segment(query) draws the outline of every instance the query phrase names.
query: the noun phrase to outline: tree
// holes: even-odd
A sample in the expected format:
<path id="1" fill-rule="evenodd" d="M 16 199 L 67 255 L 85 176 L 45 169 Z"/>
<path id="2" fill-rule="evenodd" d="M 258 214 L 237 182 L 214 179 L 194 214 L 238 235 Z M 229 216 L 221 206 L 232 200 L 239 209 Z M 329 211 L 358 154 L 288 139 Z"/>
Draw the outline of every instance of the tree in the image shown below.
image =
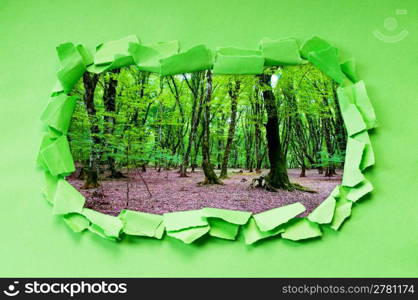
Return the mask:
<path id="1" fill-rule="evenodd" d="M 103 97 L 103 101 L 106 114 L 104 115 L 105 127 L 105 131 L 106 137 L 111 138 L 114 132 L 115 127 L 116 95 L 118 80 L 117 76 L 120 72 L 120 68 L 118 68 L 103 74 L 107 78 L 104 78 Z M 107 155 L 107 160 L 110 172 L 110 178 L 121 178 L 125 177 L 121 172 L 116 169 L 116 162 L 113 154 L 114 150 L 107 141 L 104 146 L 104 150 L 110 148 L 110 155 Z"/>
<path id="2" fill-rule="evenodd" d="M 227 139 L 223 159 L 221 169 L 220 178 L 227 178 L 227 170 L 229 157 L 232 143 L 234 138 L 236 123 L 238 99 L 239 95 L 241 81 L 237 79 L 229 83 L 228 91 L 231 101 L 231 109 L 230 120 Z"/>
<path id="3" fill-rule="evenodd" d="M 210 161 L 210 153 L 209 149 L 210 137 L 210 127 L 209 129 L 210 121 L 210 109 L 212 94 L 213 85 L 212 84 L 212 74 L 210 69 L 206 73 L 206 83 L 205 94 L 203 104 L 204 110 L 202 122 L 203 139 L 202 142 L 202 167 L 204 172 L 205 178 L 203 184 L 223 184 L 218 178 L 215 174 L 213 166 Z"/>
<path id="4" fill-rule="evenodd" d="M 86 71 L 83 75 L 83 80 L 85 92 L 84 95 L 84 101 L 88 115 L 90 123 L 90 137 L 92 142 L 91 144 L 88 169 L 87 169 L 85 182 L 83 188 L 86 189 L 98 187 L 100 185 L 98 181 L 98 172 L 100 156 L 100 150 L 99 146 L 101 142 L 99 135 L 100 132 L 96 117 L 96 110 L 94 102 L 94 96 L 96 87 L 99 77 L 97 74 L 92 74 Z"/>
<path id="5" fill-rule="evenodd" d="M 190 122 L 190 130 L 188 142 L 186 150 L 183 156 L 183 161 L 180 170 L 180 177 L 187 177 L 187 168 L 189 164 L 190 155 L 193 144 L 195 140 L 198 127 L 202 110 L 202 105 L 204 94 L 204 84 L 203 86 L 205 71 L 201 71 L 199 72 L 195 72 L 191 74 L 190 82 L 186 75 L 183 76 L 186 83 L 190 90 L 192 94 L 192 108 Z"/>
<path id="6" fill-rule="evenodd" d="M 292 188 L 289 179 L 287 172 L 286 158 L 283 152 L 279 132 L 279 122 L 275 96 L 272 91 L 271 82 L 271 73 L 265 72 L 259 76 L 262 89 L 262 94 L 267 115 L 266 136 L 268 151 L 268 156 L 270 164 L 270 169 L 268 174 L 265 179 L 266 188 L 270 190 L 281 189 L 289 190 Z"/>

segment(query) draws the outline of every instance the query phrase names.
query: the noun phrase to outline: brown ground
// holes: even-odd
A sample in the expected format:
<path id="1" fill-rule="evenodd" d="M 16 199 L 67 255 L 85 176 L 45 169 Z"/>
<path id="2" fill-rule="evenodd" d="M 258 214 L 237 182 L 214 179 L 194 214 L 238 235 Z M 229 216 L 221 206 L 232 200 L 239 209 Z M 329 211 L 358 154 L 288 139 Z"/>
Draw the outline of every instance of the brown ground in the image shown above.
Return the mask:
<path id="1" fill-rule="evenodd" d="M 328 196 L 335 186 L 341 182 L 341 171 L 337 171 L 338 175 L 331 178 L 318 174 L 316 170 L 307 170 L 305 179 L 299 177 L 300 169 L 288 169 L 291 182 L 295 182 L 314 190 L 319 193 L 310 193 L 298 191 L 288 192 L 289 191 L 269 192 L 259 188 L 255 189 L 248 188 L 252 179 L 261 175 L 256 173 L 232 173 L 240 170 L 229 169 L 230 178 L 222 180 L 226 185 L 219 185 L 199 186 L 197 183 L 203 180 L 204 176 L 200 169 L 194 173 L 190 173 L 188 178 L 180 178 L 176 170 L 156 172 L 153 168 L 148 168 L 146 172 L 141 174 L 148 184 L 152 197 L 150 197 L 144 184 L 140 179 L 136 171 L 131 171 L 130 180 L 130 195 L 129 206 L 126 208 L 126 179 L 111 180 L 107 179 L 101 182 L 102 186 L 96 189 L 80 190 L 84 182 L 71 176 L 67 179 L 86 197 L 86 207 L 111 215 L 116 215 L 123 209 L 127 208 L 131 210 L 160 214 L 168 212 L 198 209 L 205 207 L 212 207 L 248 211 L 256 213 L 300 201 L 308 209 L 300 216 L 305 216 L 321 203 Z M 262 171 L 267 174 L 267 169 Z"/>

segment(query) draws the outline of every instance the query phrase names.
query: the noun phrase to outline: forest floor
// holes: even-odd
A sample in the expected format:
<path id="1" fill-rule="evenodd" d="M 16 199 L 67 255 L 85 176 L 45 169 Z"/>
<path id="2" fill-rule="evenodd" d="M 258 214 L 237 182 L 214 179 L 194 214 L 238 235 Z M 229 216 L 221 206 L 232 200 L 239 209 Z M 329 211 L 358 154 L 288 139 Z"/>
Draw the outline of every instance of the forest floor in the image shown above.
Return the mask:
<path id="1" fill-rule="evenodd" d="M 327 198 L 336 185 L 341 184 L 342 170 L 337 170 L 338 175 L 331 177 L 325 177 L 316 170 L 306 170 L 306 177 L 299 177 L 300 169 L 289 169 L 288 172 L 291 182 L 298 183 L 318 192 L 312 193 L 297 191 L 287 191 L 271 192 L 258 188 L 254 189 L 249 187 L 253 178 L 259 177 L 261 174 L 255 172 L 251 173 L 237 169 L 228 169 L 229 178 L 222 180 L 225 185 L 209 185 L 199 186 L 199 182 L 203 181 L 204 177 L 202 170 L 198 168 L 195 173 L 188 173 L 189 177 L 181 178 L 176 169 L 158 172 L 153 168 L 147 168 L 147 172 L 141 172 L 142 176 L 147 183 L 152 196 L 150 196 L 143 182 L 136 171 L 131 170 L 129 175 L 130 189 L 129 204 L 126 208 L 127 190 L 127 179 L 106 179 L 101 181 L 101 187 L 94 189 L 80 189 L 84 182 L 76 179 L 74 175 L 69 177 L 68 181 L 80 191 L 86 198 L 86 207 L 111 215 L 118 215 L 122 209 L 127 209 L 157 214 L 169 212 L 191 210 L 206 207 L 211 207 L 247 211 L 257 213 L 296 202 L 301 202 L 307 209 L 301 216 L 305 216 Z M 269 170 L 263 170 L 262 174 L 266 174 Z"/>

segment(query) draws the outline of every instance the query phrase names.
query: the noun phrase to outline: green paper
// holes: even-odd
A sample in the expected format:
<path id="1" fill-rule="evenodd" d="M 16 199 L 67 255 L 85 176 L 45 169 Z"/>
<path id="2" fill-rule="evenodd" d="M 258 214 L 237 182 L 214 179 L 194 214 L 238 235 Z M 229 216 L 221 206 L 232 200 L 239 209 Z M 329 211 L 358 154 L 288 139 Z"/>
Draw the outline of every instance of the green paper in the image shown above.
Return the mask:
<path id="1" fill-rule="evenodd" d="M 369 136 L 368 132 L 367 131 L 363 131 L 363 132 L 357 134 L 352 137 L 353 138 L 358 141 L 365 143 L 365 148 L 360 165 L 360 169 L 363 170 L 369 167 L 370 166 L 374 165 L 375 161 L 374 153 Z"/>
<path id="2" fill-rule="evenodd" d="M 351 87 L 356 106 L 360 112 L 367 127 L 367 129 L 371 129 L 376 127 L 376 116 L 372 105 L 368 96 L 364 81 L 360 81 L 346 88 Z"/>
<path id="3" fill-rule="evenodd" d="M 337 89 L 338 100 L 340 108 L 346 129 L 349 136 L 353 136 L 353 135 L 366 130 L 366 126 L 360 113 L 349 94 L 348 93 L 348 89 L 340 88 Z"/>
<path id="4" fill-rule="evenodd" d="M 57 46 L 57 53 L 61 63 L 61 69 L 57 72 L 57 76 L 65 92 L 67 93 L 71 91 L 75 83 L 81 78 L 83 74 L 86 70 L 86 66 L 80 53 L 76 48 L 73 43 L 67 43 Z"/>
<path id="5" fill-rule="evenodd" d="M 164 225 L 165 225 L 167 231 L 176 231 L 192 227 L 207 226 L 208 222 L 203 218 L 202 210 L 191 210 L 189 211 L 183 211 L 167 213 L 163 214 Z"/>
<path id="6" fill-rule="evenodd" d="M 285 231 L 281 234 L 282 238 L 283 238 L 295 241 L 301 240 L 318 237 L 322 235 L 322 233 L 318 224 L 311 222 L 308 220 L 304 218 L 303 218 L 299 220 L 285 228 Z"/>
<path id="7" fill-rule="evenodd" d="M 94 63 L 94 59 L 92 54 L 91 53 L 84 45 L 80 44 L 76 47 L 82 58 L 83 62 L 86 65 L 84 66 L 88 66 Z"/>
<path id="8" fill-rule="evenodd" d="M 337 185 L 333 190 L 330 195 L 331 196 L 335 199 L 339 198 L 340 196 L 340 189 L 341 185 Z"/>
<path id="9" fill-rule="evenodd" d="M 56 137 L 54 136 L 51 135 L 53 134 L 49 133 L 49 132 L 44 134 L 40 145 L 38 155 L 36 161 L 37 166 L 38 166 L 45 170 L 48 170 L 48 168 L 44 159 L 42 155 L 42 151 L 48 146 L 53 143 L 56 139 Z"/>
<path id="10" fill-rule="evenodd" d="M 308 215 L 308 220 L 319 224 L 326 224 L 331 222 L 332 221 L 335 208 L 336 204 L 336 201 L 334 197 L 330 195 L 326 200 L 325 200 Z"/>
<path id="11" fill-rule="evenodd" d="M 373 191 L 373 185 L 366 179 L 358 185 L 354 187 L 349 190 L 346 196 L 346 199 L 351 200 L 349 201 L 355 202 L 357 201 L 365 195 Z"/>
<path id="12" fill-rule="evenodd" d="M 304 63 L 304 61 L 300 56 L 299 48 L 298 44 L 296 40 L 292 38 L 277 40 L 273 40 L 265 38 L 260 41 L 260 49 L 262 50 L 262 54 L 265 59 L 265 65 L 268 66 L 293 65 L 296 65 Z"/>
<path id="13" fill-rule="evenodd" d="M 80 193 L 69 183 L 64 179 L 60 179 L 57 184 L 53 204 L 53 214 L 64 214 L 78 212 L 78 213 L 82 212 L 85 201 L 84 196 Z"/>
<path id="14" fill-rule="evenodd" d="M 342 72 L 354 83 L 358 82 L 359 80 L 359 79 L 356 72 L 355 60 L 353 59 L 351 59 L 346 61 L 340 65 Z"/>
<path id="15" fill-rule="evenodd" d="M 64 91 L 60 81 L 58 80 L 57 80 L 53 88 L 50 96 L 53 97 L 57 96 L 63 93 L 64 93 Z"/>
<path id="16" fill-rule="evenodd" d="M 101 236 L 111 239 L 115 239 L 119 238 L 119 235 L 123 227 L 122 222 L 119 218 L 101 213 L 87 208 L 83 208 L 81 214 L 85 216 L 92 224 L 89 228 L 89 230 Z"/>
<path id="17" fill-rule="evenodd" d="M 330 48 L 331 46 L 329 43 L 322 39 L 318 37 L 312 37 L 312 38 L 306 41 L 303 45 L 300 51 L 301 56 L 306 59 L 308 59 L 310 53 L 313 52 L 317 52 Z"/>
<path id="18" fill-rule="evenodd" d="M 346 152 L 343 175 L 342 184 L 344 186 L 352 187 L 364 180 L 364 176 L 360 169 L 360 165 L 365 147 L 365 144 L 352 138 L 348 138 L 347 143 Z"/>
<path id="19" fill-rule="evenodd" d="M 281 226 L 269 231 L 260 231 L 254 219 L 255 218 L 250 218 L 248 223 L 243 227 L 243 232 L 245 243 L 248 245 L 252 244 L 262 239 L 278 235 L 282 232 L 284 232 L 284 228 Z"/>
<path id="20" fill-rule="evenodd" d="M 260 213 L 253 216 L 259 229 L 262 231 L 269 231 L 273 229 L 295 217 L 307 209 L 299 202 L 298 202 L 284 206 L 276 208 Z"/>
<path id="21" fill-rule="evenodd" d="M 161 68 L 160 74 L 163 76 L 194 72 L 209 69 L 211 69 L 213 64 L 213 55 L 210 49 L 209 49 L 204 45 L 199 45 L 192 48 L 185 52 L 173 55 L 169 57 L 160 60 Z"/>
<path id="22" fill-rule="evenodd" d="M 96 52 L 94 58 L 94 64 L 89 66 L 87 69 L 89 72 L 96 73 L 100 73 L 106 71 L 131 65 L 134 63 L 134 60 L 131 53 L 129 51 L 130 44 L 135 43 L 139 43 L 138 39 L 135 35 L 131 35 L 124 38 L 117 40 L 107 42 L 101 44 L 96 47 Z"/>
<path id="23" fill-rule="evenodd" d="M 346 81 L 346 77 L 342 71 L 340 65 L 338 57 L 338 49 L 332 47 L 319 51 L 311 52 L 310 51 L 307 59 L 315 65 L 327 75 L 333 79 L 338 83 L 342 85 Z"/>
<path id="24" fill-rule="evenodd" d="M 159 73 L 161 68 L 159 60 L 173 55 L 178 53 L 179 49 L 179 45 L 178 41 L 172 41 L 168 42 L 164 42 L 148 45 L 143 45 L 136 43 L 130 43 L 129 50 L 139 70 L 151 72 Z"/>
<path id="25" fill-rule="evenodd" d="M 236 237 L 239 230 L 240 225 L 230 223 L 220 219 L 212 218 L 207 222 L 209 222 L 210 228 L 209 235 L 215 237 L 231 240 L 235 240 Z"/>
<path id="26" fill-rule="evenodd" d="M 343 223 L 351 214 L 352 202 L 348 201 L 345 199 L 340 199 L 337 203 L 333 219 L 330 225 L 331 228 L 337 231 Z"/>
<path id="27" fill-rule="evenodd" d="M 202 211 L 202 216 L 206 217 L 207 218 L 218 218 L 230 223 L 241 225 L 244 225 L 248 221 L 251 216 L 251 212 L 241 211 L 231 210 L 227 209 L 209 208 L 204 208 L 200 211 Z"/>
<path id="28" fill-rule="evenodd" d="M 159 239 L 161 238 L 164 231 L 163 216 L 159 215 L 133 211 L 129 210 L 122 210 L 118 217 L 123 223 L 123 232 L 129 235 L 145 236 L 158 238 Z"/>
<path id="29" fill-rule="evenodd" d="M 242 3 L 219 1 L 209 2 L 167 1 L 152 2 L 103 0 L 90 3 L 82 0 L 66 1 L 39 1 L 37 6 L 28 0 L 14 1 L 6 0 L 0 10 L 1 20 L 3 66 L 4 72 L 0 73 L 2 108 L 2 152 L 0 164 L 5 175 L 2 179 L 2 197 L 1 206 L 3 224 L 12 224 L 16 234 L 12 234 L 9 226 L 2 226 L 2 243 L 1 276 L 9 277 L 196 277 L 416 277 L 418 273 L 417 253 L 418 242 L 410 228 L 418 228 L 416 213 L 416 168 L 414 164 L 418 142 L 418 133 L 414 131 L 418 106 L 416 90 L 416 46 L 418 42 L 416 12 L 416 1 L 360 1 L 340 0 L 337 6 L 335 1 L 269 1 L 268 6 L 256 1 Z M 49 91 L 49 83 L 55 82 L 52 48 L 60 39 L 91 44 L 138 31 L 147 42 L 177 38 L 190 47 L 199 43 L 206 43 L 212 47 L 227 45 L 252 48 L 265 35 L 277 36 L 292 35 L 301 38 L 319 34 L 340 48 L 342 52 L 357 59 L 359 75 L 365 80 L 381 126 L 371 137 L 376 155 L 377 166 L 367 171 L 366 175 L 375 187 L 370 201 L 358 203 L 359 213 L 349 220 L 349 226 L 339 235 L 326 234 L 321 241 L 308 241 L 302 244 L 285 243 L 275 238 L 254 247 L 245 247 L 239 242 L 223 243 L 212 239 L 202 245 L 192 246 L 182 245 L 172 238 L 167 238 L 160 242 L 145 238 L 139 243 L 110 243 L 87 234 L 82 237 L 74 235 L 48 216 L 49 211 L 40 195 L 42 170 L 36 170 L 30 160 L 35 157 L 41 138 L 37 122 Z M 410 35 L 396 43 L 387 43 L 374 37 L 373 28 L 392 39 L 407 30 Z M 387 17 L 394 17 L 399 23 L 395 31 L 387 31 L 383 23 Z M 407 9 L 408 15 L 396 15 L 396 8 Z M 258 15 L 257 22 L 248 22 Z M 19 116 L 19 122 L 9 122 Z"/>
<path id="30" fill-rule="evenodd" d="M 73 112 L 77 101 L 77 97 L 73 96 L 68 96 L 64 94 L 61 94 L 57 96 L 52 98 L 52 101 L 48 105 L 41 117 L 41 120 L 47 125 L 64 134 L 68 131 L 70 124 Z"/>
<path id="31" fill-rule="evenodd" d="M 45 189 L 43 195 L 48 202 L 52 204 L 54 203 L 54 199 L 57 186 L 58 182 L 60 178 L 57 176 L 55 176 L 51 175 L 47 170 L 45 173 L 44 171 Z"/>
<path id="32" fill-rule="evenodd" d="M 206 226 L 191 228 L 189 228 L 177 231 L 169 231 L 168 230 L 167 235 L 178 239 L 182 241 L 187 244 L 189 244 L 193 242 L 204 235 L 210 230 L 210 226 L 208 225 Z"/>
<path id="33" fill-rule="evenodd" d="M 94 56 L 94 64 L 97 65 L 109 64 L 113 63 L 116 59 L 120 59 L 126 57 L 130 58 L 131 61 L 133 61 L 131 54 L 129 52 L 129 47 L 130 43 L 139 43 L 138 39 L 135 35 L 131 35 L 121 39 L 107 42 L 101 44 L 97 46 L 95 55 Z"/>
<path id="34" fill-rule="evenodd" d="M 69 174 L 75 171 L 75 167 L 66 136 L 65 135 L 58 138 L 50 143 L 41 151 L 41 155 L 44 162 L 47 168 L 52 175 Z"/>
<path id="35" fill-rule="evenodd" d="M 71 213 L 66 215 L 65 216 L 64 214 L 63 219 L 68 226 L 75 232 L 81 232 L 89 228 L 90 224 L 89 220 L 84 216 L 80 214 L 76 213 Z"/>
<path id="36" fill-rule="evenodd" d="M 242 74 L 240 75 L 249 74 L 262 74 L 264 67 L 264 59 L 261 55 L 261 51 L 239 49 L 237 48 L 230 47 L 228 48 L 219 48 L 216 54 L 216 58 L 213 69 L 214 74 Z"/>

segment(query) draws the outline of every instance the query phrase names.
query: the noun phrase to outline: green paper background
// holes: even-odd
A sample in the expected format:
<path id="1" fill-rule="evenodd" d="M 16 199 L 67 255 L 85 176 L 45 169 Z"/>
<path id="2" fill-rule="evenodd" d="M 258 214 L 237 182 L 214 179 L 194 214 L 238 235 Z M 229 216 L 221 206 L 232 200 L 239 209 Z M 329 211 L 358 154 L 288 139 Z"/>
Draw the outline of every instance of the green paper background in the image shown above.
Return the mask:
<path id="1" fill-rule="evenodd" d="M 2 69 L 0 73 L 0 237 L 0 276 L 239 276 L 279 276 L 283 277 L 350 276 L 418 276 L 418 143 L 417 116 L 418 108 L 417 87 L 418 6 L 416 0 L 346 0 L 196 1 L 125 1 L 2 0 L 0 4 L 0 53 Z M 203 43 L 212 48 L 232 46 L 242 48 L 257 49 L 259 40 L 266 36 L 275 39 L 289 37 L 303 39 L 318 35 L 340 49 L 342 58 L 355 57 L 360 78 L 364 79 L 380 125 L 371 135 L 376 157 L 376 165 L 365 174 L 375 187 L 373 192 L 354 207 L 352 216 L 339 233 L 328 230 L 321 239 L 299 243 L 278 239 L 263 241 L 253 246 L 212 238 L 188 245 L 167 236 L 163 241 L 143 238 L 128 238 L 117 244 L 88 233 L 75 235 L 59 217 L 52 216 L 50 207 L 41 194 L 44 185 L 42 172 L 35 168 L 35 161 L 42 135 L 40 117 L 56 79 L 55 74 L 59 66 L 55 51 L 57 45 L 64 42 L 82 43 L 91 48 L 102 42 L 121 38 L 134 33 L 145 43 L 179 39 L 182 50 Z M 374 37 L 373 30 L 380 29 L 384 33 L 383 22 L 389 16 L 397 17 L 400 29 L 408 30 L 409 35 L 400 42 L 386 43 Z M 396 15 L 396 9 L 407 9 L 407 15 Z"/>

